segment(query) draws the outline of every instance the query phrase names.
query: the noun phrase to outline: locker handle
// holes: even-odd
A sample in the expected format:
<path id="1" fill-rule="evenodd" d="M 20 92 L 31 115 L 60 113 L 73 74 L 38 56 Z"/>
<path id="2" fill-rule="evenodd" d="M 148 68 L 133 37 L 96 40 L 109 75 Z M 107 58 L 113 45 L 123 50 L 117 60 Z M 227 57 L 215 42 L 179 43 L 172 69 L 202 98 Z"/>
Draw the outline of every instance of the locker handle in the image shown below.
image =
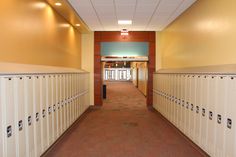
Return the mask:
<path id="1" fill-rule="evenodd" d="M 202 116 L 205 116 L 205 109 L 203 107 L 202 112 Z"/>
<path id="2" fill-rule="evenodd" d="M 44 108 L 42 111 L 42 115 L 44 119 L 46 115 L 45 110 Z"/>
<path id="3" fill-rule="evenodd" d="M 31 116 L 28 116 L 28 125 L 31 126 L 32 122 Z"/>
<path id="4" fill-rule="evenodd" d="M 221 124 L 221 118 L 222 120 L 221 115 L 218 114 L 217 116 L 217 120 L 218 124 Z"/>
<path id="5" fill-rule="evenodd" d="M 53 108 L 54 113 L 56 110 L 56 105 L 54 103 Z"/>
<path id="6" fill-rule="evenodd" d="M 48 113 L 51 114 L 51 107 L 48 107 Z"/>
<path id="7" fill-rule="evenodd" d="M 230 130 L 232 127 L 232 120 L 228 118 L 227 121 L 227 126 Z"/>
<path id="8" fill-rule="evenodd" d="M 194 105 L 192 103 L 191 105 L 191 111 L 195 110 L 194 109 Z"/>
<path id="9" fill-rule="evenodd" d="M 23 130 L 23 121 L 21 119 L 18 123 L 18 125 L 19 131 Z"/>
<path id="10" fill-rule="evenodd" d="M 36 116 L 36 120 L 38 123 L 39 119 L 39 113 L 37 111 Z"/>
<path id="11" fill-rule="evenodd" d="M 209 111 L 209 119 L 212 120 L 213 116 L 213 112 L 211 111 Z"/>
<path id="12" fill-rule="evenodd" d="M 12 136 L 12 126 L 10 124 L 7 128 L 7 136 L 8 138 Z"/>
<path id="13" fill-rule="evenodd" d="M 198 115 L 199 111 L 199 106 L 196 106 L 196 112 Z"/>

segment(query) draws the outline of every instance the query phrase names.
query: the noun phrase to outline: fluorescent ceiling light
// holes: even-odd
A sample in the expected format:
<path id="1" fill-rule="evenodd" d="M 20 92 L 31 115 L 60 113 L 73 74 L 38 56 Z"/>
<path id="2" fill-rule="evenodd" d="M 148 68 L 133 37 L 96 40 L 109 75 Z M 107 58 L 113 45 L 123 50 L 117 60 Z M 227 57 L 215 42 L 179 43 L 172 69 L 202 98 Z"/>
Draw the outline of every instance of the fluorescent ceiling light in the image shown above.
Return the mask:
<path id="1" fill-rule="evenodd" d="M 62 4 L 58 2 L 56 2 L 55 5 L 57 6 L 61 6 Z"/>
<path id="2" fill-rule="evenodd" d="M 132 24 L 132 20 L 118 20 L 118 24 L 121 25 L 131 25 Z"/>

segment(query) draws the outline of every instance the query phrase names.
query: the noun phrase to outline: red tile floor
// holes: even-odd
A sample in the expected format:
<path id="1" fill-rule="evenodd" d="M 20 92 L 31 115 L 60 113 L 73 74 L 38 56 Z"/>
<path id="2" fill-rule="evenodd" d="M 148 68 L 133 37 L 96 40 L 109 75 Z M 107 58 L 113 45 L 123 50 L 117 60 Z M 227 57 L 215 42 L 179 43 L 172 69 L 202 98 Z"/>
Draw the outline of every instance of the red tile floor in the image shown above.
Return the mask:
<path id="1" fill-rule="evenodd" d="M 156 112 L 147 109 L 145 103 L 145 98 L 138 89 L 131 84 L 133 83 L 123 82 L 111 82 L 107 84 L 107 99 L 104 101 L 104 105 L 99 109 L 91 109 L 78 124 L 51 149 L 45 156 L 50 157 L 196 157 L 207 156 L 200 152 L 174 128 Z"/>

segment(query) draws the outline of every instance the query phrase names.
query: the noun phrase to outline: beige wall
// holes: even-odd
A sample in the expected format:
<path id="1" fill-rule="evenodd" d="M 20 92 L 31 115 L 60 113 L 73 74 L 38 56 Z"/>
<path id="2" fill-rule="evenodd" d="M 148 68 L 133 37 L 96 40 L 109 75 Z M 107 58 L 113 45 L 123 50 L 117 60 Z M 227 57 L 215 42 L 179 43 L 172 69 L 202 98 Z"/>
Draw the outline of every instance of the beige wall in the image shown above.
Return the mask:
<path id="1" fill-rule="evenodd" d="M 156 51 L 161 54 L 162 68 L 173 68 L 184 67 L 205 66 L 209 65 L 230 64 L 236 64 L 236 48 L 235 44 L 236 38 L 236 0 L 198 0 L 195 4 L 176 20 L 166 29 L 159 34 L 159 41 L 157 41 L 157 47 L 160 47 L 160 51 Z"/>
<path id="2" fill-rule="evenodd" d="M 88 34 L 82 34 L 82 69 L 86 70 L 86 71 L 90 72 L 90 105 L 94 105 L 94 33 L 92 32 Z"/>
<path id="3" fill-rule="evenodd" d="M 0 61 L 14 62 L 18 63 L 35 64 L 48 65 L 81 68 L 81 34 L 77 30 L 70 26 L 68 26 L 67 22 L 59 15 L 48 5 L 46 4 L 44 0 L 2 0 L 0 6 L 0 17 L 1 21 L 0 28 Z"/>

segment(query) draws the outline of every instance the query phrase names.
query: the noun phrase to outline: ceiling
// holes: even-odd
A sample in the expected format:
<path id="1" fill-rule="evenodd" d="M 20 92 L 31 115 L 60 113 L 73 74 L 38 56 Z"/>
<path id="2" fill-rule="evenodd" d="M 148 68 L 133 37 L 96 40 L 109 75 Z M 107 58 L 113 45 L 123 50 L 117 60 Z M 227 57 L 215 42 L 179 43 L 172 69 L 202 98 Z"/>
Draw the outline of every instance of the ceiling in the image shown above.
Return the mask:
<path id="1" fill-rule="evenodd" d="M 125 28 L 131 31 L 161 31 L 180 15 L 182 13 L 193 4 L 197 0 L 68 0 L 71 5 L 79 15 L 92 31 L 119 31 Z M 118 25 L 118 20 L 131 20 L 133 21 L 132 25 Z"/>

